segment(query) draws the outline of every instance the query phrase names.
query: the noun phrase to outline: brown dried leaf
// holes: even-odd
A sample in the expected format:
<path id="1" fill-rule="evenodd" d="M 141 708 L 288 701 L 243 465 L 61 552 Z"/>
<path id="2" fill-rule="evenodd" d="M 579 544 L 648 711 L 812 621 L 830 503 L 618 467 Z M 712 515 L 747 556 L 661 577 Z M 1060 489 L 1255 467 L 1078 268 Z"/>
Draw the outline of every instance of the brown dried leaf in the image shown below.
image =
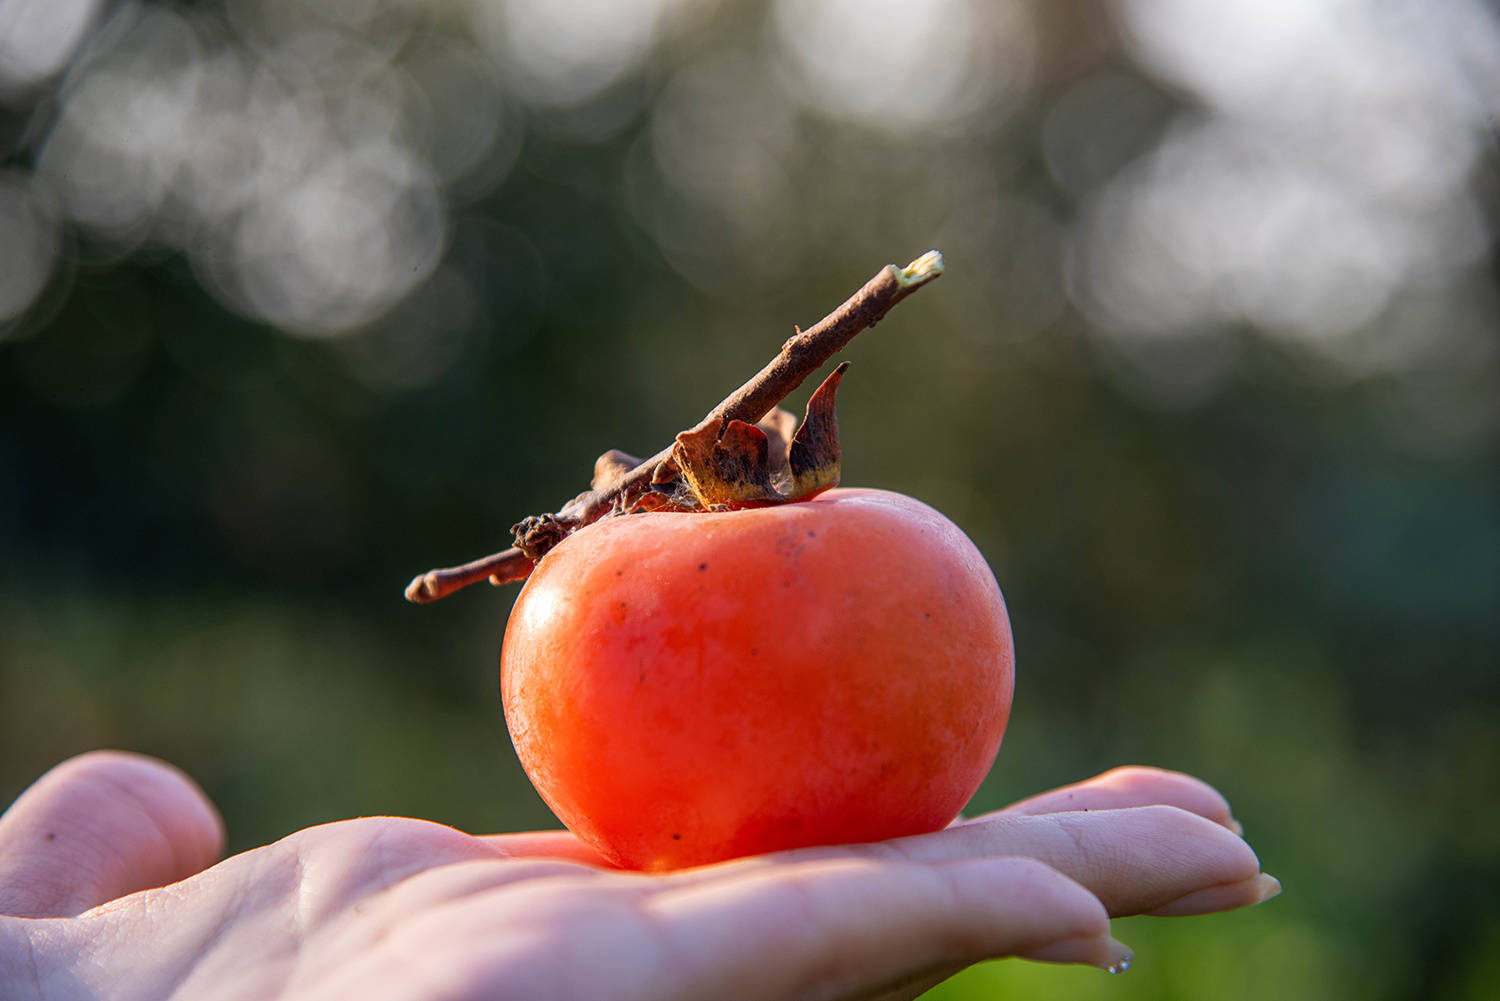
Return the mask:
<path id="1" fill-rule="evenodd" d="M 691 491 L 703 508 L 732 507 L 781 499 L 771 484 L 769 460 L 769 442 L 765 431 L 745 421 L 720 421 L 705 423 L 690 431 L 679 434 L 674 445 L 674 456 Z"/>
<path id="2" fill-rule="evenodd" d="M 788 458 L 792 483 L 790 494 L 792 498 L 804 498 L 837 485 L 841 471 L 841 454 L 839 445 L 835 407 L 837 389 L 850 363 L 845 361 L 834 369 L 809 399 L 805 418 L 793 437 Z"/>
<path id="3" fill-rule="evenodd" d="M 836 391 L 848 362 L 838 366 L 812 395 L 804 421 L 794 434 L 787 434 L 795 418 L 780 409 L 771 412 L 758 426 L 739 421 L 707 421 L 677 436 L 672 456 L 686 487 L 697 506 L 706 509 L 780 503 L 805 498 L 837 484 L 840 470 L 837 424 L 834 412 Z"/>
<path id="4" fill-rule="evenodd" d="M 596 459 L 591 487 L 595 491 L 607 490 L 633 469 L 640 465 L 641 460 L 618 449 L 610 449 Z"/>

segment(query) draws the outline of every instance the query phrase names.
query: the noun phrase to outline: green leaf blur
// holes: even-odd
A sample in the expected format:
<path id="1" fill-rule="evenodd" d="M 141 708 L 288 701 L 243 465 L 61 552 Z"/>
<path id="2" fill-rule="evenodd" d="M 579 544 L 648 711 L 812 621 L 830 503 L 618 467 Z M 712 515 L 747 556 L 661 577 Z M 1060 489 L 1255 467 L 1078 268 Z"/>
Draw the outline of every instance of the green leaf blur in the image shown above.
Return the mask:
<path id="1" fill-rule="evenodd" d="M 605 2 L 441 1 L 35 4 L 0 59 L 0 802 L 65 756 L 105 745 L 158 754 L 186 768 L 222 807 L 235 851 L 326 821 L 371 814 L 417 815 L 481 833 L 553 824 L 513 758 L 496 694 L 499 642 L 514 591 L 478 588 L 425 608 L 401 600 L 411 575 L 504 548 L 511 523 L 571 498 L 606 448 L 650 455 L 885 264 L 941 248 L 948 273 L 853 342 L 839 404 L 845 482 L 911 493 L 948 514 L 979 543 L 1008 597 L 1019 657 L 1015 712 L 998 762 L 971 813 L 1132 761 L 1200 774 L 1225 793 L 1284 895 L 1252 911 L 1197 919 L 1116 921 L 1138 964 L 1126 976 L 1008 961 L 975 967 L 929 998 L 1490 998 L 1500 971 L 1500 685 L 1500 406 L 1495 242 L 1500 25 L 1479 1 L 1273 5 L 1173 2 Z"/>

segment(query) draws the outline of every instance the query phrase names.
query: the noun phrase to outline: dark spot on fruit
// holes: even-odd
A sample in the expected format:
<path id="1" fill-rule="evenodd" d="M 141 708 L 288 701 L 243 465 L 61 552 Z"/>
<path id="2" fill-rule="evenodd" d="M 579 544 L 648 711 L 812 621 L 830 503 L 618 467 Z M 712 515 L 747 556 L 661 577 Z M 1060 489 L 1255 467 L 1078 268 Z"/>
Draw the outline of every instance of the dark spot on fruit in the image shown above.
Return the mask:
<path id="1" fill-rule="evenodd" d="M 623 575 L 623 570 L 616 570 L 615 575 L 617 577 L 622 577 Z"/>
<path id="2" fill-rule="evenodd" d="M 673 832 L 672 837 L 673 840 L 681 840 L 681 834 Z"/>
<path id="3" fill-rule="evenodd" d="M 924 612 L 924 619 L 930 620 L 932 617 L 930 612 Z"/>
<path id="4" fill-rule="evenodd" d="M 754 656 L 758 655 L 758 648 L 751 647 L 750 651 L 750 655 Z"/>
<path id="5" fill-rule="evenodd" d="M 806 543 L 797 541 L 794 537 L 788 535 L 778 539 L 775 544 L 775 551 L 788 559 L 798 558 L 805 547 Z"/>
<path id="6" fill-rule="evenodd" d="M 45 840 L 49 842 L 54 841 L 57 836 L 55 832 L 49 831 L 45 833 Z"/>
<path id="7" fill-rule="evenodd" d="M 815 531 L 809 530 L 807 533 L 807 537 L 812 538 L 816 535 Z"/>
<path id="8" fill-rule="evenodd" d="M 705 562 L 700 563 L 698 569 L 701 571 L 706 571 L 708 564 Z"/>

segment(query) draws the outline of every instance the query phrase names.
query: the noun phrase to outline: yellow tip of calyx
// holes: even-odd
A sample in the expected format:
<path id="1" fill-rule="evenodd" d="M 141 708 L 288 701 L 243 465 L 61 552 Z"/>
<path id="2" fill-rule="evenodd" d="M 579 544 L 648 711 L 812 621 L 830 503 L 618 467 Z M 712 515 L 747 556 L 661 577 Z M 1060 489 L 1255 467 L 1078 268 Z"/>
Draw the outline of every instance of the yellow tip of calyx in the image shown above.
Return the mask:
<path id="1" fill-rule="evenodd" d="M 897 269 L 897 277 L 901 284 L 906 287 L 921 285 L 938 277 L 943 273 L 944 267 L 943 255 L 938 250 L 931 250 L 918 258 L 902 269 Z"/>

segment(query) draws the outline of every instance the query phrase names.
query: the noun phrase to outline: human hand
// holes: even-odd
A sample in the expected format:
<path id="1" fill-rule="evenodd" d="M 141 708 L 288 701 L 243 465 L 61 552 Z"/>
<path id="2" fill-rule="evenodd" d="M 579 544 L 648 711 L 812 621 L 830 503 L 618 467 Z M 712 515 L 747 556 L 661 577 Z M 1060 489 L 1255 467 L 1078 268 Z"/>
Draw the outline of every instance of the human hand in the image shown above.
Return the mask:
<path id="1" fill-rule="evenodd" d="M 1198 914 L 1255 904 L 1280 890 L 1244 842 L 1222 796 L 1194 778 L 1153 769 L 1121 768 L 932 834 L 881 843 L 794 851 L 656 875 L 617 871 L 566 832 L 474 837 L 422 820 L 372 818 L 322 825 L 211 866 L 222 850 L 222 825 L 210 802 L 181 772 L 150 758 L 98 751 L 60 764 L 27 790 L 0 820 L 0 916 L 0 996 L 19 1001 L 122 1001 L 154 998 L 421 1001 L 484 999 L 709 999 L 909 999 L 970 963 L 1003 956 L 1118 966 L 1130 953 L 1108 936 L 1108 917 L 1135 913 Z"/>

